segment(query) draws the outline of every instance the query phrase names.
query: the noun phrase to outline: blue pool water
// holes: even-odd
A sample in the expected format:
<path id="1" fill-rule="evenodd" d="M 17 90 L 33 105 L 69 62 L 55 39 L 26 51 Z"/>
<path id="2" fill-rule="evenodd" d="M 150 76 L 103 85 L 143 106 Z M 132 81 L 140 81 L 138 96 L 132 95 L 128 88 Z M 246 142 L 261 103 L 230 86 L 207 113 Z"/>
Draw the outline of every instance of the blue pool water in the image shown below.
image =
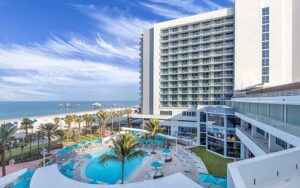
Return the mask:
<path id="1" fill-rule="evenodd" d="M 121 178 L 121 163 L 119 162 L 112 162 L 112 161 L 104 163 L 99 163 L 100 157 L 103 154 L 107 152 L 112 154 L 112 150 L 105 150 L 91 155 L 92 160 L 89 164 L 86 169 L 85 174 L 87 178 L 103 182 L 110 184 L 114 184 L 120 180 Z M 139 167 L 143 162 L 145 158 L 146 157 L 140 157 L 142 158 L 138 158 L 128 161 L 125 162 L 125 166 L 124 170 L 125 180 L 128 180 L 130 177 Z"/>

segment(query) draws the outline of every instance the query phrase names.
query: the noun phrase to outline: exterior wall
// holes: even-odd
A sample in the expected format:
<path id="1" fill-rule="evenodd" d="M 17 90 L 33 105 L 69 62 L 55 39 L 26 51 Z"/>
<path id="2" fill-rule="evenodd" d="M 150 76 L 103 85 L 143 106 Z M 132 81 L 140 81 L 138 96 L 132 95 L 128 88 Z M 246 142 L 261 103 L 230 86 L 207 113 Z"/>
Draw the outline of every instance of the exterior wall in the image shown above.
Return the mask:
<path id="1" fill-rule="evenodd" d="M 145 29 L 143 33 L 142 46 L 143 44 L 142 51 L 143 49 L 142 56 L 142 72 L 141 76 L 142 88 L 141 95 L 142 93 L 142 113 L 145 114 L 152 114 L 153 112 L 153 29 Z"/>
<path id="2" fill-rule="evenodd" d="M 300 9 L 300 1 L 298 0 L 293 0 L 293 6 L 292 4 L 293 12 L 293 19 L 292 17 L 293 23 L 293 29 L 292 34 L 293 38 L 292 42 L 293 46 L 293 81 L 300 81 L 300 59 L 300 55 L 299 51 L 300 47 L 300 39 L 299 35 L 300 31 L 300 15 L 299 17 Z"/>
<path id="3" fill-rule="evenodd" d="M 280 186 L 275 184 L 280 181 L 280 179 L 286 178 L 290 175 L 294 173 L 299 173 L 299 169 L 300 159 L 300 151 L 298 147 L 293 149 L 287 150 L 258 157 L 253 158 L 229 164 L 227 168 L 228 176 L 228 182 L 227 187 L 231 188 L 262 187 L 264 185 L 268 187 L 278 187 Z M 254 180 L 255 178 L 256 185 L 254 185 Z M 298 178 L 298 176 L 293 178 Z"/>
<path id="4" fill-rule="evenodd" d="M 260 0 L 253 0 L 249 1 L 241 0 L 235 0 L 235 90 L 237 90 L 258 84 L 260 84 L 262 75 L 261 72 L 261 59 L 262 55 L 261 50 L 261 35 L 262 31 L 261 22 L 261 7 Z"/>
<path id="5" fill-rule="evenodd" d="M 154 96 L 153 100 L 154 104 L 154 114 L 159 114 L 161 109 L 171 109 L 175 111 L 177 109 L 182 111 L 191 107 L 190 105 L 185 106 L 167 107 L 162 107 L 161 102 L 161 91 L 160 93 L 161 85 L 161 70 L 160 72 L 161 66 L 161 41 L 162 39 L 161 34 L 161 30 L 168 28 L 191 24 L 199 22 L 208 20 L 212 20 L 220 18 L 224 18 L 224 17 L 233 15 L 233 9 L 224 9 L 222 10 L 216 11 L 183 18 L 169 21 L 160 23 L 154 25 L 154 61 L 153 59 L 154 67 L 153 65 L 154 71 L 154 82 L 153 80 L 154 85 L 153 96 Z M 195 102 L 196 105 L 192 107 L 197 107 L 201 101 L 209 101 L 210 99 L 205 99 L 200 97 L 196 99 L 188 99 L 188 103 Z M 197 81 L 199 81 L 200 85 L 194 87 L 200 90 L 203 86 L 201 87 L 201 78 L 198 78 Z M 227 96 L 232 96 L 233 84 L 232 82 L 230 91 Z M 203 72 L 199 69 L 198 73 L 202 76 Z M 196 95 L 200 96 L 203 93 L 197 92 Z M 192 72 L 188 72 L 188 76 L 191 76 Z M 233 62 L 231 62 L 232 70 L 233 68 Z M 182 81 L 179 77 L 178 81 Z M 217 100 L 215 99 L 211 99 L 211 101 Z M 221 96 L 225 95 L 223 92 Z M 214 94 L 213 92 L 208 95 Z M 180 42 L 180 36 L 178 40 Z M 233 73 L 232 75 L 232 81 L 233 79 Z M 191 54 L 189 52 L 189 57 Z M 179 104 L 179 99 L 177 101 Z M 209 58 L 212 56 L 211 54 Z M 220 99 L 216 99 L 218 100 L 220 101 Z M 213 86 L 208 86 L 211 87 Z"/>
<path id="6" fill-rule="evenodd" d="M 269 81 L 266 85 L 271 86 L 290 83 L 298 81 L 300 76 L 295 71 L 299 72 L 299 60 L 299 53 L 294 53 L 299 47 L 299 37 L 295 35 L 299 32 L 299 16 L 297 16 L 299 7 L 299 1 L 295 0 L 253 0 L 249 1 L 237 0 L 235 2 L 235 54 L 235 90 L 238 90 L 262 83 L 262 8 L 269 7 L 270 11 L 269 17 L 270 19 L 270 40 L 269 77 Z"/>

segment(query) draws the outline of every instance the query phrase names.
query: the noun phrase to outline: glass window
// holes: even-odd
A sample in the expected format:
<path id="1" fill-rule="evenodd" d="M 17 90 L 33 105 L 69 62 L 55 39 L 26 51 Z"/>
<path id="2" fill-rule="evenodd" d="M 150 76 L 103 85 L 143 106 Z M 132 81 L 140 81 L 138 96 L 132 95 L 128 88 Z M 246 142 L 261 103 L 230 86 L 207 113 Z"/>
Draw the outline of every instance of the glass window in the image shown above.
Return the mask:
<path id="1" fill-rule="evenodd" d="M 272 119 L 281 120 L 279 121 L 284 121 L 284 107 L 283 105 L 271 104 L 270 105 L 270 118 Z"/>
<path id="2" fill-rule="evenodd" d="M 200 112 L 200 122 L 206 122 L 206 114 L 204 112 Z"/>
<path id="3" fill-rule="evenodd" d="M 300 127 L 300 117 L 299 119 L 300 111 L 300 106 L 292 105 L 287 105 L 287 122 L 292 124 L 299 125 Z"/>
<path id="4" fill-rule="evenodd" d="M 265 117 L 269 117 L 269 105 L 267 104 L 258 104 L 258 114 Z"/>

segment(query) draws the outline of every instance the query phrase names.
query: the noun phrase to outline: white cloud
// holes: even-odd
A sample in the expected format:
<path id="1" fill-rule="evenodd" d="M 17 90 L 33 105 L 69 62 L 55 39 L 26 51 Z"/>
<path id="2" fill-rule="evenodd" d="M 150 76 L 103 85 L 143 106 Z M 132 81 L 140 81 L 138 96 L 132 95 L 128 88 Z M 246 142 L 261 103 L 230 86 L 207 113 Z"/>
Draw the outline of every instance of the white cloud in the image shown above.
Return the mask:
<path id="1" fill-rule="evenodd" d="M 169 1 L 161 0 L 147 0 L 147 3 L 144 2 L 140 3 L 144 6 L 153 10 L 153 13 L 163 16 L 167 18 L 178 18 L 190 15 L 193 15 L 202 13 L 207 12 L 213 10 L 225 8 L 212 0 L 204 0 L 200 1 L 192 0 L 167 0 Z M 227 0 L 230 1 L 232 0 Z"/>
<path id="2" fill-rule="evenodd" d="M 112 91 L 119 91 L 118 87 L 122 88 L 124 85 L 135 88 L 138 83 L 138 73 L 135 71 L 128 68 L 105 64 L 100 62 L 79 60 L 67 58 L 58 57 L 50 53 L 45 52 L 43 48 L 39 49 L 28 48 L 18 45 L 14 45 L 9 47 L 1 45 L 0 48 L 0 70 L 3 69 L 14 71 L 22 72 L 25 74 L 0 75 L 0 100 L 56 100 L 64 98 L 71 100 L 89 99 L 99 92 L 99 98 L 111 97 L 109 96 L 101 96 L 101 90 L 108 88 L 112 88 Z M 135 91 L 132 90 L 131 95 L 136 97 Z M 119 92 L 118 98 L 122 99 L 122 94 Z M 95 93 L 90 93 L 90 91 L 94 91 Z M 71 93 L 69 95 L 65 93 Z"/>
<path id="3" fill-rule="evenodd" d="M 169 7 L 173 7 L 173 9 L 175 8 L 181 10 L 179 11 L 186 12 L 192 14 L 196 14 L 201 13 L 207 11 L 207 10 L 198 4 L 193 0 L 167 0 L 169 1 L 161 0 L 149 0 L 150 2 L 155 3 L 161 4 L 164 5 L 168 5 Z"/>
<path id="4" fill-rule="evenodd" d="M 46 44 L 40 45 L 38 44 L 39 49 L 44 51 L 62 55 L 69 55 L 80 54 L 90 56 L 95 56 L 114 57 L 134 59 L 139 59 L 138 52 L 138 47 L 134 46 L 130 47 L 125 44 L 114 42 L 116 43 L 110 43 L 105 41 L 99 34 L 93 43 L 79 38 L 73 38 L 68 41 L 65 41 L 55 36 L 51 39 L 46 42 Z"/>
<path id="5" fill-rule="evenodd" d="M 130 43 L 135 43 L 138 41 L 143 29 L 153 27 L 151 26 L 155 23 L 154 22 L 145 20 L 142 20 L 136 17 L 131 16 L 130 14 L 122 15 L 122 12 L 116 11 L 112 14 L 112 10 L 107 11 L 106 9 L 101 8 L 97 8 L 93 6 L 72 5 L 93 19 L 96 20 L 96 26 L 97 24 L 99 30 L 111 36 L 113 36 L 127 44 Z"/>

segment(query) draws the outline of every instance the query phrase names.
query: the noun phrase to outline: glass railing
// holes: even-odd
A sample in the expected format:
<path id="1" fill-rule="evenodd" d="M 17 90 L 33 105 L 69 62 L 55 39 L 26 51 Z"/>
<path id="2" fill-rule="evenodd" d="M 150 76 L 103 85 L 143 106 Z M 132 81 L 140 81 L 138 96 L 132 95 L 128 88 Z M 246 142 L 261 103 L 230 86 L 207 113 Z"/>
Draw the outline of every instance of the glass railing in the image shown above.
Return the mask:
<path id="1" fill-rule="evenodd" d="M 262 116 L 254 114 L 247 112 L 237 111 L 237 112 L 250 118 L 265 124 L 283 131 L 298 137 L 300 137 L 300 126 L 295 125 L 286 123 L 287 122 L 283 122 L 276 120 L 272 119 Z"/>

